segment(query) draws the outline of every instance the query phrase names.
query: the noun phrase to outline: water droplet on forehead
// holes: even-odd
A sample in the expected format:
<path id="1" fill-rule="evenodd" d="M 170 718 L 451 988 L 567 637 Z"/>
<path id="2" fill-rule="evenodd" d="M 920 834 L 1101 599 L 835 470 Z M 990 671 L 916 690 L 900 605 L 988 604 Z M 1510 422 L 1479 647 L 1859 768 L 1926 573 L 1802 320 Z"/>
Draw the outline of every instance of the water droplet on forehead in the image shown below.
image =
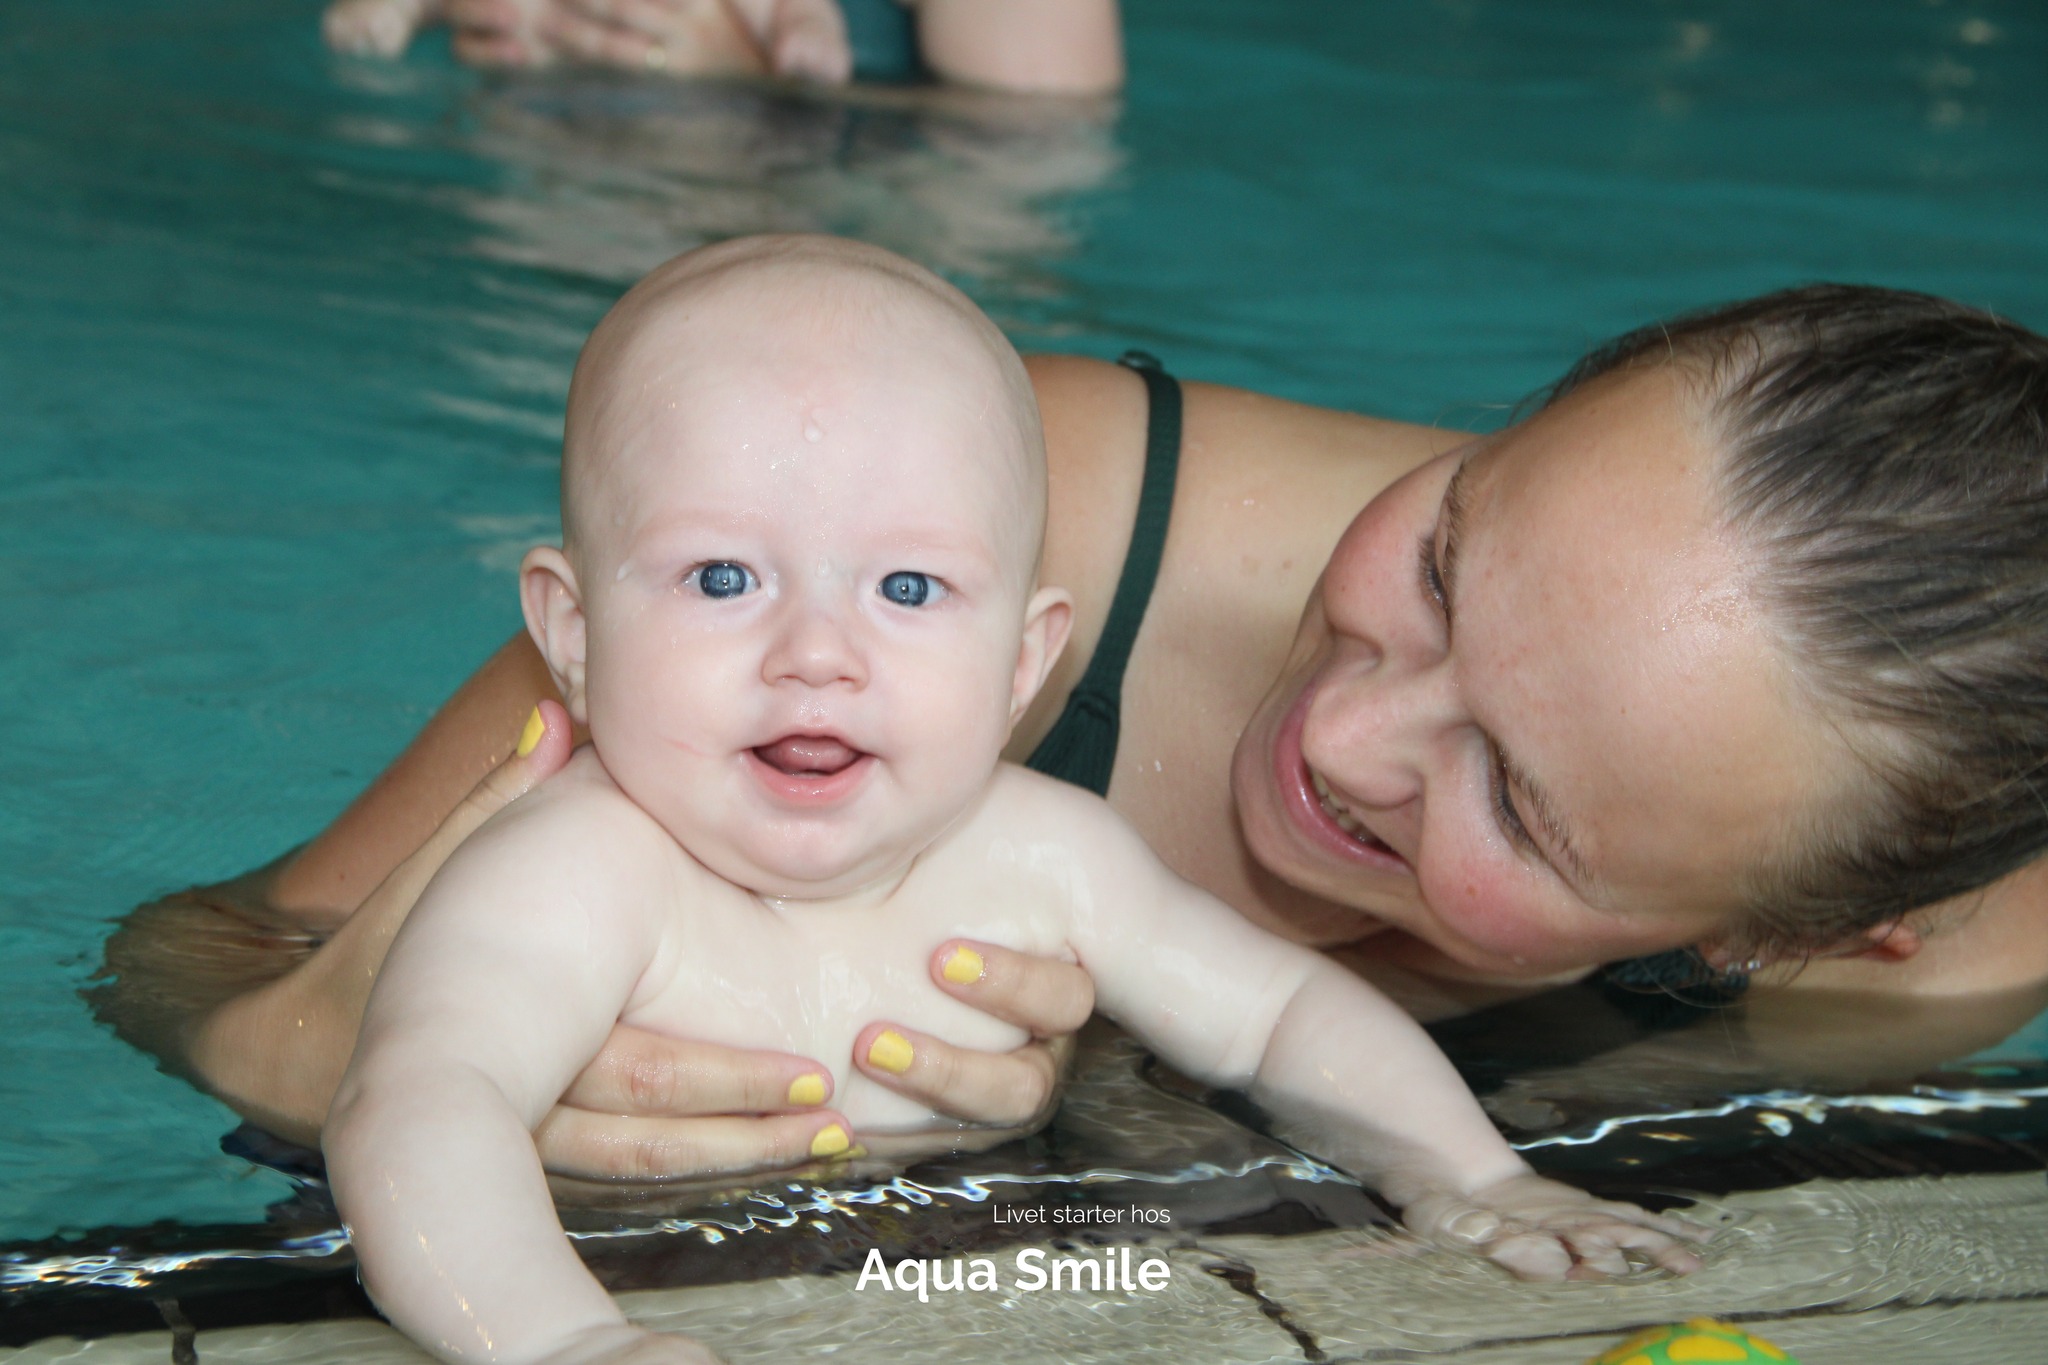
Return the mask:
<path id="1" fill-rule="evenodd" d="M 806 440 L 813 443 L 820 441 L 823 434 L 822 429 L 814 423 L 806 423 L 803 433 Z"/>

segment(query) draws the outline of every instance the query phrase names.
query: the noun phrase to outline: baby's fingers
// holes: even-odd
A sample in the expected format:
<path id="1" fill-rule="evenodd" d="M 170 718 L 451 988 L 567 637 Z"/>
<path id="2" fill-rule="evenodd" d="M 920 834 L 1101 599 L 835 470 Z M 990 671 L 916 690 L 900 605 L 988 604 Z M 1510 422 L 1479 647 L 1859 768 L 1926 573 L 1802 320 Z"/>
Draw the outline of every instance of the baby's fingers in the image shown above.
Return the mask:
<path id="1" fill-rule="evenodd" d="M 1515 1231 L 1499 1238 L 1483 1248 L 1483 1254 L 1518 1278 L 1526 1281 L 1549 1282 L 1560 1281 L 1570 1276 L 1575 1264 L 1573 1253 L 1555 1237 L 1548 1234 L 1526 1231 Z"/>
<path id="2" fill-rule="evenodd" d="M 663 1036 L 621 1025 L 615 1028 L 598 1055 L 572 1085 L 562 1101 L 574 1107 L 603 1113 L 657 1117 L 764 1114 L 811 1108 L 825 1103 L 832 1091 L 831 1073 L 817 1064 L 788 1054 L 743 1050 Z"/>
<path id="3" fill-rule="evenodd" d="M 934 1037 L 898 1026 L 878 1023 L 869 1025 L 855 1040 L 853 1061 L 869 1077 L 950 1117 L 974 1124 L 1019 1125 L 1031 1121 L 1046 1108 L 1056 1091 L 1060 1062 L 1048 1045 L 1032 1043 L 1008 1053 L 990 1053 L 958 1048 Z"/>
<path id="4" fill-rule="evenodd" d="M 1575 1257 L 1556 1233 L 1533 1230 L 1522 1223 L 1502 1216 L 1498 1211 L 1448 1190 L 1433 1190 L 1418 1195 L 1401 1210 L 1403 1223 L 1415 1234 L 1440 1244 L 1475 1251 L 1524 1280 L 1555 1281 L 1567 1278 L 1575 1265 Z"/>
<path id="5" fill-rule="evenodd" d="M 851 1144 L 844 1118 L 830 1111 L 771 1117 L 624 1118 L 558 1105 L 533 1134 L 545 1168 L 559 1175 L 598 1180 L 656 1181 L 786 1170 L 847 1153 Z"/>
<path id="6" fill-rule="evenodd" d="M 1632 1225 L 1677 1241 L 1704 1242 L 1711 1240 L 1714 1229 L 1678 1216 L 1655 1213 L 1630 1203 L 1604 1200 L 1592 1200 L 1584 1212 L 1622 1224 Z"/>
<path id="7" fill-rule="evenodd" d="M 1675 1223 L 1688 1230 L 1685 1236 L 1669 1235 L 1657 1228 L 1625 1222 L 1606 1224 L 1597 1229 L 1597 1236 L 1605 1243 L 1632 1252 L 1671 1273 L 1681 1275 L 1691 1274 L 1701 1268 L 1703 1261 L 1685 1242 L 1704 1240 L 1699 1234 L 1702 1230 L 1678 1220 L 1662 1220 Z"/>
<path id="8" fill-rule="evenodd" d="M 1644 1261 L 1674 1274 L 1689 1274 L 1701 1267 L 1701 1259 L 1673 1236 L 1637 1220 L 1655 1217 L 1631 1205 L 1617 1205 L 1623 1216 L 1580 1214 L 1540 1225 L 1568 1247 L 1576 1261 L 1568 1277 L 1575 1279 L 1616 1278 L 1631 1275 Z"/>

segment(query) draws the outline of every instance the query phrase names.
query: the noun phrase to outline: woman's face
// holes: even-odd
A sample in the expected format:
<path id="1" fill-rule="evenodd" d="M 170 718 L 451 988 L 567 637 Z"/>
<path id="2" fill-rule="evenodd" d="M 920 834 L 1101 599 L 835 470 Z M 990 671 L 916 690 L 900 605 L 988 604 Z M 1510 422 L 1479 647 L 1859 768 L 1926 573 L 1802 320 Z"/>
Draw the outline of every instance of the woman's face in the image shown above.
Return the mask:
<path id="1" fill-rule="evenodd" d="M 1742 874 L 1776 851 L 1834 789 L 1842 746 L 1800 701 L 1739 569 L 1740 548 L 1718 521 L 1711 483 L 1714 454 L 1681 376 L 1661 369 L 1595 382 L 1519 425 L 1425 464 L 1375 498 L 1346 530 L 1309 602 L 1289 661 L 1238 744 L 1232 784 L 1253 856 L 1287 883 L 1360 913 L 1347 938 L 1393 928 L 1413 941 L 1391 946 L 1394 958 L 1436 973 L 1535 979 L 1709 939 L 1732 926 Z M 1327 916 L 1298 932 L 1330 937 Z"/>

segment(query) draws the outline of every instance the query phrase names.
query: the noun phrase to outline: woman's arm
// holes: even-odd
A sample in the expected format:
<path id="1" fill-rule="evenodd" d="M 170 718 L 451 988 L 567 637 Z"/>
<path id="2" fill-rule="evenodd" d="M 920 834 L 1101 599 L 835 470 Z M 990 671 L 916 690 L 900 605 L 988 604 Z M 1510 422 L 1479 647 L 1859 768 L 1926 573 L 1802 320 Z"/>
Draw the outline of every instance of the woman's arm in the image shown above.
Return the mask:
<path id="1" fill-rule="evenodd" d="M 450 850 L 488 815 L 561 767 L 573 741 L 566 726 L 531 755 L 514 755 L 536 706 L 559 698 L 539 652 L 523 630 L 505 643 L 446 701 L 405 749 L 327 828 L 280 865 L 265 891 L 267 903 L 317 926 L 335 926 L 348 919 L 401 864 L 426 849 L 437 830 L 453 817 L 460 827 L 444 845 Z M 430 877 L 440 858 L 423 870 Z M 417 894 L 402 898 L 407 910 Z"/>
<path id="2" fill-rule="evenodd" d="M 1107 93 L 1121 88 L 1126 75 L 1118 0 L 902 0 L 916 11 L 918 46 L 928 67 L 950 82 L 1021 92 L 1074 95 Z"/>

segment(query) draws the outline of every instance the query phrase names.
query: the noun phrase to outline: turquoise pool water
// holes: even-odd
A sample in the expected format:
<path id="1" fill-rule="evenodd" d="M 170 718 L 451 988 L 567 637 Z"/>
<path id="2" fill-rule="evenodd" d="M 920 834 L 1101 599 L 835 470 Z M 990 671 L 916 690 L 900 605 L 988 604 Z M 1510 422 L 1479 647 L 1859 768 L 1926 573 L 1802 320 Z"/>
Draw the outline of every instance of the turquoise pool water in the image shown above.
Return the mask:
<path id="1" fill-rule="evenodd" d="M 599 78 L 490 81 L 459 69 L 432 43 L 398 66 L 338 61 L 318 48 L 314 5 L 280 0 L 10 0 L 0 20 L 0 574 L 0 960 L 0 1243 L 107 1225 L 256 1221 L 288 1182 L 218 1151 L 229 1115 L 109 1037 L 78 1001 L 112 917 L 161 891 L 238 872 L 304 837 L 339 809 L 517 620 L 509 571 L 526 543 L 552 533 L 558 411 L 580 337 L 638 271 L 691 244 L 741 231 L 804 228 L 863 234 L 947 271 L 1028 347 L 1108 355 L 1143 344 L 1189 376 L 1416 420 L 1484 427 L 1593 340 L 1672 310 L 1822 276 L 1930 289 L 2048 327 L 2048 14 L 2030 3 L 1445 0 L 1401 7 L 1348 0 L 1127 0 L 1134 81 L 1120 111 L 981 102 L 858 104 L 730 87 L 652 88 Z"/>

